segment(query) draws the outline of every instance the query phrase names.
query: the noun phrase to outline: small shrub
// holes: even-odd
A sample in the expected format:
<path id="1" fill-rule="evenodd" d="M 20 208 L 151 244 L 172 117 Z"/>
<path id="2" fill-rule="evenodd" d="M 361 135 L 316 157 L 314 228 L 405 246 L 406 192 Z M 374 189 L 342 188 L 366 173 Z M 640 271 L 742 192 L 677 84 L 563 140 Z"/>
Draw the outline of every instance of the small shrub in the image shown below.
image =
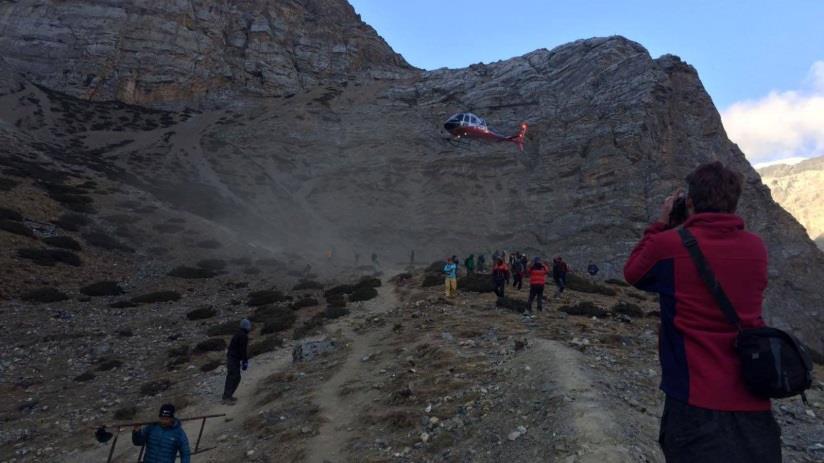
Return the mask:
<path id="1" fill-rule="evenodd" d="M 643 318 L 645 314 L 642 308 L 635 304 L 627 302 L 621 301 L 612 307 L 611 312 L 626 315 L 635 318 Z"/>
<path id="2" fill-rule="evenodd" d="M 275 290 L 263 290 L 250 293 L 248 297 L 247 304 L 249 306 L 260 306 L 286 300 L 285 296 L 282 292 Z"/>
<path id="3" fill-rule="evenodd" d="M 309 307 L 317 306 L 320 302 L 318 300 L 313 298 L 306 297 L 296 300 L 291 306 L 291 310 L 298 310 L 302 308 Z"/>
<path id="4" fill-rule="evenodd" d="M 278 260 L 274 258 L 263 258 L 255 261 L 255 264 L 259 266 L 280 267 L 284 264 Z"/>
<path id="5" fill-rule="evenodd" d="M 46 245 L 54 247 L 73 250 L 78 251 L 82 250 L 80 243 L 70 237 L 66 236 L 54 236 L 52 237 L 47 237 L 42 240 Z"/>
<path id="6" fill-rule="evenodd" d="M 240 320 L 233 320 L 231 321 L 227 321 L 211 327 L 207 329 L 207 335 L 212 337 L 217 336 L 221 336 L 232 335 L 239 330 Z"/>
<path id="7" fill-rule="evenodd" d="M 187 343 L 186 344 L 171 348 L 168 351 L 168 355 L 171 359 L 171 357 L 177 357 L 188 356 L 190 353 L 190 347 Z"/>
<path id="8" fill-rule="evenodd" d="M 337 295 L 326 296 L 326 301 L 329 305 L 329 306 L 342 308 L 346 306 L 347 302 L 345 296 L 342 294 L 335 294 Z"/>
<path id="9" fill-rule="evenodd" d="M 0 220 L 0 229 L 9 233 L 27 237 L 31 238 L 35 238 L 33 231 L 22 223 L 9 220 Z"/>
<path id="10" fill-rule="evenodd" d="M 0 207 L 0 220 L 18 221 L 18 222 L 23 220 L 23 216 L 19 212 L 6 208 Z"/>
<path id="11" fill-rule="evenodd" d="M 46 287 L 33 290 L 23 294 L 22 299 L 25 301 L 41 303 L 47 303 L 63 301 L 68 299 L 68 296 L 55 288 Z"/>
<path id="12" fill-rule="evenodd" d="M 97 371 L 109 371 L 113 369 L 121 367 L 124 363 L 122 361 L 115 359 L 110 359 L 102 362 L 97 366 Z"/>
<path id="13" fill-rule="evenodd" d="M 604 281 L 607 284 L 615 285 L 616 286 L 627 287 L 631 286 L 628 283 L 623 280 L 617 279 L 608 279 Z"/>
<path id="14" fill-rule="evenodd" d="M 365 277 L 356 284 L 356 288 L 363 287 L 367 287 L 374 288 L 381 287 L 382 283 L 380 279 L 371 277 Z"/>
<path id="15" fill-rule="evenodd" d="M 6 178 L 0 178 L 0 191 L 10 191 L 20 184 L 19 183 L 13 180 Z"/>
<path id="16" fill-rule="evenodd" d="M 202 365 L 199 369 L 203 372 L 209 372 L 214 370 L 221 366 L 223 362 L 220 360 L 210 360 Z"/>
<path id="17" fill-rule="evenodd" d="M 431 264 L 425 269 L 425 273 L 440 275 L 443 273 L 443 270 L 447 263 L 446 261 L 436 261 Z"/>
<path id="18" fill-rule="evenodd" d="M 200 248 L 207 249 L 217 249 L 221 247 L 221 243 L 215 240 L 205 240 L 197 243 L 196 246 Z"/>
<path id="19" fill-rule="evenodd" d="M 321 290 L 324 288 L 323 284 L 316 281 L 310 280 L 302 280 L 293 287 L 293 291 L 314 290 Z"/>
<path id="20" fill-rule="evenodd" d="M 570 315 L 603 318 L 607 316 L 608 312 L 604 309 L 597 306 L 592 302 L 588 301 L 584 301 L 572 306 L 564 306 L 558 309 Z"/>
<path id="21" fill-rule="evenodd" d="M 107 250 L 115 250 L 124 252 L 133 253 L 134 249 L 120 242 L 106 233 L 99 231 L 88 232 L 81 235 L 86 242 L 90 245 Z"/>
<path id="22" fill-rule="evenodd" d="M 571 273 L 568 273 L 566 278 L 566 288 L 574 291 L 593 294 L 600 294 L 608 296 L 614 296 L 618 293 L 614 289 L 591 281 L 587 279 Z"/>
<path id="23" fill-rule="evenodd" d="M 283 346 L 283 339 L 275 335 L 271 336 L 267 336 L 262 340 L 250 343 L 248 350 L 248 357 L 251 358 L 255 357 L 264 353 L 274 351 L 274 350 Z"/>
<path id="24" fill-rule="evenodd" d="M 169 389 L 172 384 L 170 380 L 164 379 L 165 380 L 151 381 L 143 384 L 140 388 L 140 393 L 145 396 L 154 396 L 160 393 Z"/>
<path id="25" fill-rule="evenodd" d="M 132 337 L 134 334 L 131 328 L 123 328 L 122 329 L 118 329 L 116 332 L 117 335 L 121 337 Z"/>
<path id="26" fill-rule="evenodd" d="M 55 191 L 51 191 L 49 194 L 50 197 L 62 205 L 66 207 L 78 205 L 89 205 L 93 203 L 93 199 L 91 197 L 80 194 L 72 194 L 59 192 Z M 78 190 L 79 193 L 82 190 Z"/>
<path id="27" fill-rule="evenodd" d="M 80 291 L 84 295 L 96 297 L 101 296 L 113 296 L 125 293 L 118 283 L 114 281 L 100 281 L 81 288 Z"/>
<path id="28" fill-rule="evenodd" d="M 138 306 L 138 304 L 133 302 L 129 300 L 122 300 L 120 301 L 116 301 L 110 304 L 109 303 L 109 307 L 114 308 L 129 308 Z"/>
<path id="29" fill-rule="evenodd" d="M 476 292 L 481 293 L 494 292 L 495 287 L 492 279 L 490 275 L 472 273 L 458 279 L 458 289 L 462 291 Z"/>
<path id="30" fill-rule="evenodd" d="M 358 286 L 350 296 L 349 299 L 350 302 L 363 301 L 367 301 L 376 298 L 378 294 L 377 290 L 373 287 L 369 286 Z"/>
<path id="31" fill-rule="evenodd" d="M 238 258 L 234 258 L 229 261 L 234 265 L 243 266 L 249 266 L 252 264 L 252 260 L 248 257 L 242 257 Z"/>
<path id="32" fill-rule="evenodd" d="M 126 406 L 115 411 L 112 417 L 116 420 L 123 421 L 128 421 L 133 419 L 137 414 L 138 410 L 136 406 Z"/>
<path id="33" fill-rule="evenodd" d="M 71 231 L 78 231 L 82 227 L 90 224 L 90 220 L 87 216 L 80 214 L 68 213 L 60 216 L 58 220 L 54 221 L 54 224 L 66 230 Z"/>
<path id="34" fill-rule="evenodd" d="M 53 249 L 24 248 L 18 250 L 17 255 L 22 258 L 32 260 L 35 264 L 43 266 L 54 266 L 56 263 L 61 262 L 73 266 L 80 266 L 82 262 L 78 256 L 68 251 Z"/>
<path id="35" fill-rule="evenodd" d="M 266 334 L 284 330 L 289 328 L 293 325 L 297 318 L 294 312 L 288 308 L 272 306 L 258 308 L 250 318 L 250 320 L 264 325 L 260 333 Z"/>
<path id="36" fill-rule="evenodd" d="M 132 216 L 125 214 L 115 214 L 103 217 L 101 217 L 105 220 L 116 225 L 126 225 L 133 224 L 141 220 L 141 218 L 136 216 Z"/>
<path id="37" fill-rule="evenodd" d="M 95 376 L 91 371 L 87 371 L 79 375 L 74 378 L 74 381 L 79 382 L 86 382 L 91 380 L 95 378 Z"/>
<path id="38" fill-rule="evenodd" d="M 184 266 L 178 266 L 171 270 L 167 275 L 170 276 L 185 279 L 203 279 L 212 278 L 216 276 L 215 272 L 211 270 L 200 268 Z"/>
<path id="39" fill-rule="evenodd" d="M 243 273 L 247 275 L 257 275 L 261 273 L 261 270 L 255 267 L 248 267 L 243 270 Z"/>
<path id="40" fill-rule="evenodd" d="M 527 302 L 519 299 L 510 298 L 506 297 L 499 297 L 496 301 L 496 307 L 498 307 L 514 311 L 520 313 L 525 312 L 528 308 Z"/>
<path id="41" fill-rule="evenodd" d="M 180 292 L 172 291 L 158 291 L 130 298 L 130 302 L 135 304 L 154 303 L 177 301 L 181 298 Z"/>
<path id="42" fill-rule="evenodd" d="M 88 214 L 96 214 L 97 212 L 95 208 L 89 204 L 83 203 L 71 203 L 67 204 L 62 204 L 65 208 L 77 213 Z"/>
<path id="43" fill-rule="evenodd" d="M 325 318 L 330 319 L 336 319 L 350 314 L 350 310 L 345 308 L 335 307 L 330 307 L 325 308 L 324 314 Z"/>
<path id="44" fill-rule="evenodd" d="M 49 249 L 45 251 L 53 258 L 55 262 L 63 263 L 67 265 L 78 267 L 82 264 L 80 257 L 73 253 L 68 251 L 56 249 Z"/>
<path id="45" fill-rule="evenodd" d="M 314 316 L 305 322 L 300 326 L 294 330 L 293 335 L 294 340 L 302 339 L 316 329 L 321 327 L 324 322 L 324 313 L 319 313 Z"/>
<path id="46" fill-rule="evenodd" d="M 324 292 L 324 297 L 328 298 L 330 296 L 349 294 L 353 293 L 355 290 L 355 285 L 338 285 Z"/>
<path id="47" fill-rule="evenodd" d="M 222 338 L 218 337 L 216 338 L 211 338 L 201 342 L 196 345 L 193 351 L 195 353 L 201 353 L 226 350 L 227 346 L 227 342 Z"/>
<path id="48" fill-rule="evenodd" d="M 422 280 L 421 287 L 432 287 L 444 284 L 444 278 L 441 274 L 425 273 Z"/>
<path id="49" fill-rule="evenodd" d="M 408 272 L 404 272 L 397 274 L 391 278 L 390 277 L 390 282 L 399 282 L 412 279 L 413 278 L 413 274 Z"/>
<path id="50" fill-rule="evenodd" d="M 205 259 L 198 262 L 197 266 L 201 268 L 217 272 L 223 270 L 227 265 L 225 261 L 220 259 Z"/>
<path id="51" fill-rule="evenodd" d="M 192 320 L 198 320 L 207 319 L 213 317 L 217 314 L 216 310 L 210 307 L 205 307 L 197 309 L 191 311 L 186 314 L 187 319 Z"/>

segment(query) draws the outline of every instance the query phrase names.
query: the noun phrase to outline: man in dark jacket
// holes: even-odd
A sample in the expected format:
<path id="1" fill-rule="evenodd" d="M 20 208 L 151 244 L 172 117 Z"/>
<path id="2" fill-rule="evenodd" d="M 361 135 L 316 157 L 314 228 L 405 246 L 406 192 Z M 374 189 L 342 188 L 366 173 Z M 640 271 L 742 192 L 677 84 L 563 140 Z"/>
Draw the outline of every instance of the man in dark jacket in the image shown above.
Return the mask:
<path id="1" fill-rule="evenodd" d="M 485 267 L 486 259 L 484 255 L 482 254 L 481 253 L 478 257 L 477 262 L 477 266 L 478 272 L 482 273 L 485 272 Z"/>
<path id="2" fill-rule="evenodd" d="M 138 425 L 133 428 L 132 435 L 132 443 L 137 446 L 145 446 L 143 463 L 174 463 L 179 452 L 181 463 L 190 463 L 190 449 L 187 436 L 180 423 L 174 416 L 175 408 L 172 404 L 163 404 L 160 409 L 158 423 L 151 424 L 142 428 Z"/>
<path id="3" fill-rule="evenodd" d="M 552 271 L 552 276 L 557 288 L 556 297 L 561 295 L 565 289 L 566 281 L 566 277 L 568 270 L 567 264 L 563 261 L 562 257 L 558 256 L 553 260 Z"/>
<path id="4" fill-rule="evenodd" d="M 755 395 L 746 388 L 734 346 L 737 330 L 726 318 L 700 276 L 676 229 L 668 229 L 670 214 L 679 191 L 665 200 L 660 219 L 645 230 L 643 239 L 637 244 L 624 268 L 625 280 L 639 289 L 659 293 L 661 319 L 659 353 L 662 371 L 661 388 L 666 396 L 659 440 L 667 462 L 777 463 L 781 461 L 780 430 L 772 414 L 770 400 Z M 740 176 L 716 161 L 699 167 L 687 177 L 689 191 L 686 199 L 687 217 L 682 226 L 694 235 L 719 283 L 731 301 L 744 329 L 764 326 L 762 315 L 763 296 L 768 282 L 766 249 L 760 237 L 745 230 L 744 221 L 734 213 L 742 190 Z"/>
<path id="5" fill-rule="evenodd" d="M 227 350 L 227 375 L 223 395 L 223 402 L 229 404 L 234 404 L 237 400 L 233 395 L 239 385 L 241 378 L 241 370 L 245 371 L 248 367 L 248 335 L 251 330 L 251 322 L 246 319 L 241 321 L 239 331 L 235 334 L 231 340 Z"/>
<path id="6" fill-rule="evenodd" d="M 524 265 L 519 255 L 518 257 L 514 259 L 512 264 L 511 269 L 513 280 L 513 288 L 518 290 L 522 289 L 522 282 L 525 269 Z"/>

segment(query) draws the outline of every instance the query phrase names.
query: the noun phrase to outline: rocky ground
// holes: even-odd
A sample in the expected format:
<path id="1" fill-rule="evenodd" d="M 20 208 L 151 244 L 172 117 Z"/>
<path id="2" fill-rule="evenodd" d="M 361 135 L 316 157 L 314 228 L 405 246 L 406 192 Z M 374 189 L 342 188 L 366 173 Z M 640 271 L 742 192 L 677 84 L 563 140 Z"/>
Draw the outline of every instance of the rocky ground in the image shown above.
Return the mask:
<path id="1" fill-rule="evenodd" d="M 440 286 L 421 288 L 421 274 L 382 286 L 375 300 L 349 303 L 350 314 L 327 322 L 301 339 L 290 330 L 275 333 L 285 344 L 254 358 L 238 392 L 239 403 L 232 407 L 218 403 L 225 371 L 222 365 L 206 373 L 199 367 L 222 356 L 222 352 L 193 355 L 170 370 L 166 350 L 145 342 L 119 342 L 126 338 L 102 337 L 94 346 L 108 345 L 107 355 L 126 360 L 125 364 L 96 375 L 88 384 L 66 380 L 19 386 L 12 402 L 14 410 L 3 410 L 6 421 L 14 420 L 15 440 L 4 440 L 2 461 L 104 461 L 108 447 L 93 441 L 93 423 L 117 421 L 111 413 L 134 405 L 136 418 L 151 418 L 160 402 L 174 399 L 182 408 L 180 417 L 224 412 L 228 415 L 208 422 L 202 446 L 218 448 L 195 457 L 195 461 L 305 461 L 309 462 L 366 461 L 525 461 L 598 462 L 663 461 L 656 442 L 661 399 L 656 353 L 656 301 L 617 282 L 583 286 L 547 303 L 544 312 L 531 319 L 497 305 L 492 294 L 461 291 L 455 299 L 443 299 Z M 817 381 L 807 409 L 797 398 L 774 403 L 783 431 L 785 462 L 812 462 L 824 459 L 824 383 Z M 145 328 L 136 328 L 149 339 L 198 339 L 214 321 L 186 322 L 181 307 L 174 328 L 147 316 Z M 11 352 L 12 364 L 37 363 L 49 354 L 16 349 Z M 137 389 L 148 381 L 170 380 L 169 388 L 149 397 Z M 137 455 L 126 439 L 119 444 L 115 461 L 129 461 Z M 251 311 L 243 305 L 221 312 L 221 318 L 232 318 Z M 297 327 L 321 308 L 300 308 Z M 321 353 L 294 358 L 296 346 L 307 352 L 312 345 Z M 241 298 L 246 292 L 231 289 L 218 298 Z M 525 299 L 526 291 L 509 291 L 514 301 Z M 186 427 L 192 441 L 198 432 L 196 424 Z M 90 361 L 78 352 L 76 363 Z M 313 297 L 321 297 L 319 290 L 308 290 Z M 255 340 L 262 338 L 256 326 Z"/>

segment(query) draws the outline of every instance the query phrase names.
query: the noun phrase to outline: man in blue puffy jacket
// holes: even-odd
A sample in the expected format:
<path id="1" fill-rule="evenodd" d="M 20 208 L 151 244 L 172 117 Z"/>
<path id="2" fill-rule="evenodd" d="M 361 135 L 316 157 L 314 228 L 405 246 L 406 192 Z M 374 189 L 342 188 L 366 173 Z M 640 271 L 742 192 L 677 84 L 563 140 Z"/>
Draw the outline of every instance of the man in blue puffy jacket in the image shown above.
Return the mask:
<path id="1" fill-rule="evenodd" d="M 143 463 L 174 463 L 179 452 L 181 463 L 190 463 L 190 449 L 187 436 L 180 423 L 174 416 L 175 408 L 172 404 L 163 404 L 160 409 L 158 422 L 144 427 L 135 426 L 132 433 L 133 444 L 137 446 L 145 446 L 145 451 L 143 459 Z"/>

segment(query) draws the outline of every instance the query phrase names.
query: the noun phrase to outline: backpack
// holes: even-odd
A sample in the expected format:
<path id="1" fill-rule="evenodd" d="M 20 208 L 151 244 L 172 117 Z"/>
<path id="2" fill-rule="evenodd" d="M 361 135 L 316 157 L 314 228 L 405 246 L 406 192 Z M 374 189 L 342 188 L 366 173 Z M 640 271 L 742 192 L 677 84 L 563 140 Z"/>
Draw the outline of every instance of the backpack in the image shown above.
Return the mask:
<path id="1" fill-rule="evenodd" d="M 727 320 L 737 328 L 738 332 L 734 346 L 741 363 L 741 369 L 745 385 L 755 395 L 766 398 L 782 398 L 800 395 L 806 405 L 807 400 L 804 392 L 812 386 L 812 364 L 811 357 L 806 347 L 794 336 L 781 330 L 770 327 L 747 329 L 743 328 L 731 302 L 716 279 L 705 258 L 695 238 L 690 231 L 682 227 L 678 230 L 683 244 L 687 249 L 703 280 L 718 303 Z"/>

